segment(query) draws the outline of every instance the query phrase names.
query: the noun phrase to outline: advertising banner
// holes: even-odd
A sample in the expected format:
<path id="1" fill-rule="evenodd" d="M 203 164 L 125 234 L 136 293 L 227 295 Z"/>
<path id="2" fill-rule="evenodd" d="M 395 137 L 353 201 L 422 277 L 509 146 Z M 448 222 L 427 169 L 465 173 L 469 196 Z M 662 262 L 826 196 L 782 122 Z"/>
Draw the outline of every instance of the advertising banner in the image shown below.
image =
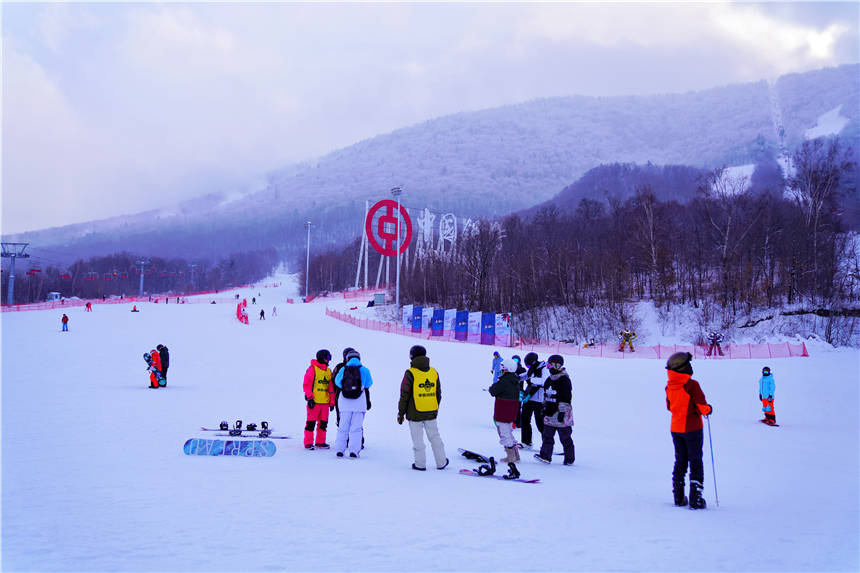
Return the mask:
<path id="1" fill-rule="evenodd" d="M 421 331 L 422 320 L 423 312 L 423 306 L 413 306 L 412 323 L 412 333 L 420 333 Z"/>
<path id="2" fill-rule="evenodd" d="M 403 306 L 401 310 L 402 312 L 401 322 L 401 326 L 405 329 L 410 329 L 411 327 L 413 308 L 413 304 Z"/>
<path id="3" fill-rule="evenodd" d="M 480 343 L 484 345 L 495 345 L 495 329 L 496 317 L 495 313 L 483 313 L 481 317 L 481 339 Z"/>
<path id="4" fill-rule="evenodd" d="M 445 309 L 434 309 L 431 320 L 431 336 L 442 336 L 444 333 L 444 325 Z"/>
<path id="5" fill-rule="evenodd" d="M 464 310 L 462 311 L 457 311 L 455 321 L 455 339 L 459 341 L 466 341 L 467 339 L 469 322 L 469 312 Z"/>
<path id="6" fill-rule="evenodd" d="M 502 346 L 510 346 L 511 336 L 511 317 L 510 313 L 497 313 L 495 319 L 495 332 L 496 344 Z"/>
<path id="7" fill-rule="evenodd" d="M 456 317 L 457 311 L 456 309 L 446 309 L 444 312 L 444 332 L 451 336 L 451 333 L 455 332 Z"/>
<path id="8" fill-rule="evenodd" d="M 431 328 L 432 317 L 434 312 L 434 309 L 430 307 L 424 307 L 422 314 L 422 332 L 430 332 Z"/>
<path id="9" fill-rule="evenodd" d="M 469 312 L 468 334 L 467 339 L 469 342 L 476 343 L 480 342 L 481 336 L 481 320 L 482 312 Z"/>

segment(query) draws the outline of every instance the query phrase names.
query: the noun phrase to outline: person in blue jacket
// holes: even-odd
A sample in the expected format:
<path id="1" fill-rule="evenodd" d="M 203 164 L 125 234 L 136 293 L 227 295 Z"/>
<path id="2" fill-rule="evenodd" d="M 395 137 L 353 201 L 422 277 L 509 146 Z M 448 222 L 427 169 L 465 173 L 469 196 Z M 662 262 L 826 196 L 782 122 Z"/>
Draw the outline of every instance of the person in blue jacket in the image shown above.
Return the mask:
<path id="1" fill-rule="evenodd" d="M 762 410 L 765 416 L 762 422 L 771 425 L 776 425 L 774 404 L 775 384 L 775 380 L 769 367 L 765 366 L 762 371 L 762 375 L 759 381 L 759 397 L 762 402 Z"/>
<path id="2" fill-rule="evenodd" d="M 492 367 L 491 372 L 493 376 L 493 384 L 497 381 L 500 375 L 501 365 L 503 359 L 498 351 L 494 351 L 493 356 Z"/>
<path id="3" fill-rule="evenodd" d="M 373 383 L 370 371 L 361 364 L 361 358 L 358 352 L 352 349 L 345 355 L 345 365 L 337 372 L 334 383 L 338 390 L 337 406 L 340 413 L 340 420 L 335 445 L 336 455 L 342 458 L 348 448 L 350 458 L 358 458 L 362 447 L 363 423 L 366 412 L 371 409 L 371 405 L 369 389 Z"/>

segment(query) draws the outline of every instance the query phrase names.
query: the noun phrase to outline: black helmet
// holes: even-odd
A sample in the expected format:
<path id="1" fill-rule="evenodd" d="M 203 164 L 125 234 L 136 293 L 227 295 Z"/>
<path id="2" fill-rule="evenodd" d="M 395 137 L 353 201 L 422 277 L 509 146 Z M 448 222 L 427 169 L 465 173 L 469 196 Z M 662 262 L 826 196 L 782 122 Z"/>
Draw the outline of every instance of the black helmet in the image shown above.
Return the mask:
<path id="1" fill-rule="evenodd" d="M 345 361 L 346 360 L 348 355 L 353 352 L 357 352 L 351 347 L 345 347 L 342 354 L 342 355 Z"/>
<path id="2" fill-rule="evenodd" d="M 328 364 L 331 359 L 331 354 L 329 350 L 325 349 L 320 349 L 316 354 L 316 360 L 323 364 Z"/>
<path id="3" fill-rule="evenodd" d="M 771 374 L 771 371 L 769 367 L 767 366 L 765 366 L 762 370 L 762 375 L 767 376 Z"/>
<path id="4" fill-rule="evenodd" d="M 420 345 L 415 345 L 410 348 L 409 353 L 410 359 L 414 359 L 414 358 L 422 356 L 426 356 L 427 354 L 426 348 Z"/>
<path id="5" fill-rule="evenodd" d="M 689 361 L 692 359 L 692 354 L 685 352 L 678 352 L 671 355 L 667 361 L 665 369 L 678 372 L 692 374 L 692 368 Z"/>
<path id="6" fill-rule="evenodd" d="M 538 361 L 538 355 L 534 352 L 528 352 L 524 358 L 524 362 L 526 366 L 530 366 L 534 364 Z"/>
<path id="7" fill-rule="evenodd" d="M 547 364 L 552 368 L 554 366 L 564 366 L 564 361 L 563 356 L 556 354 L 550 356 L 547 360 Z"/>

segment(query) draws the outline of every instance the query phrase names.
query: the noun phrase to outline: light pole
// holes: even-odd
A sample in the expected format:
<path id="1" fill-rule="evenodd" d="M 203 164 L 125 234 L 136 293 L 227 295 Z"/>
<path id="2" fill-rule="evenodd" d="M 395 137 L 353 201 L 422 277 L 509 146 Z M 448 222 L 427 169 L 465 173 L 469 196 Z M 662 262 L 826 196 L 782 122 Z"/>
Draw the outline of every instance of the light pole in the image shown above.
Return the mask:
<path id="1" fill-rule="evenodd" d="M 309 274 L 309 256 L 310 236 L 310 232 L 311 222 L 306 220 L 305 227 L 307 230 L 307 245 L 306 268 L 306 272 L 305 299 L 306 301 L 308 296 Z"/>
<path id="2" fill-rule="evenodd" d="M 395 187 L 390 190 L 397 202 L 397 220 L 395 228 L 397 239 L 395 255 L 396 257 L 396 277 L 395 281 L 396 285 L 395 302 L 395 312 L 400 313 L 399 296 L 400 259 L 401 234 L 400 231 L 400 196 L 402 192 L 401 188 Z"/>

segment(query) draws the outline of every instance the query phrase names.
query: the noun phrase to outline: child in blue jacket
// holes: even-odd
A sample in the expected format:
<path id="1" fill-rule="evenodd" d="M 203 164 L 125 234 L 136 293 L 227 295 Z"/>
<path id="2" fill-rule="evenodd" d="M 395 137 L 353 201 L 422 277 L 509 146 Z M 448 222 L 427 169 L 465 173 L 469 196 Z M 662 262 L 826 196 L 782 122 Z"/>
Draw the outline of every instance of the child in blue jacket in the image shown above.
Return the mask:
<path id="1" fill-rule="evenodd" d="M 772 425 L 776 425 L 774 405 L 775 381 L 770 369 L 767 365 L 762 371 L 762 375 L 759 381 L 759 397 L 762 402 L 762 409 L 765 417 L 762 422 Z"/>

